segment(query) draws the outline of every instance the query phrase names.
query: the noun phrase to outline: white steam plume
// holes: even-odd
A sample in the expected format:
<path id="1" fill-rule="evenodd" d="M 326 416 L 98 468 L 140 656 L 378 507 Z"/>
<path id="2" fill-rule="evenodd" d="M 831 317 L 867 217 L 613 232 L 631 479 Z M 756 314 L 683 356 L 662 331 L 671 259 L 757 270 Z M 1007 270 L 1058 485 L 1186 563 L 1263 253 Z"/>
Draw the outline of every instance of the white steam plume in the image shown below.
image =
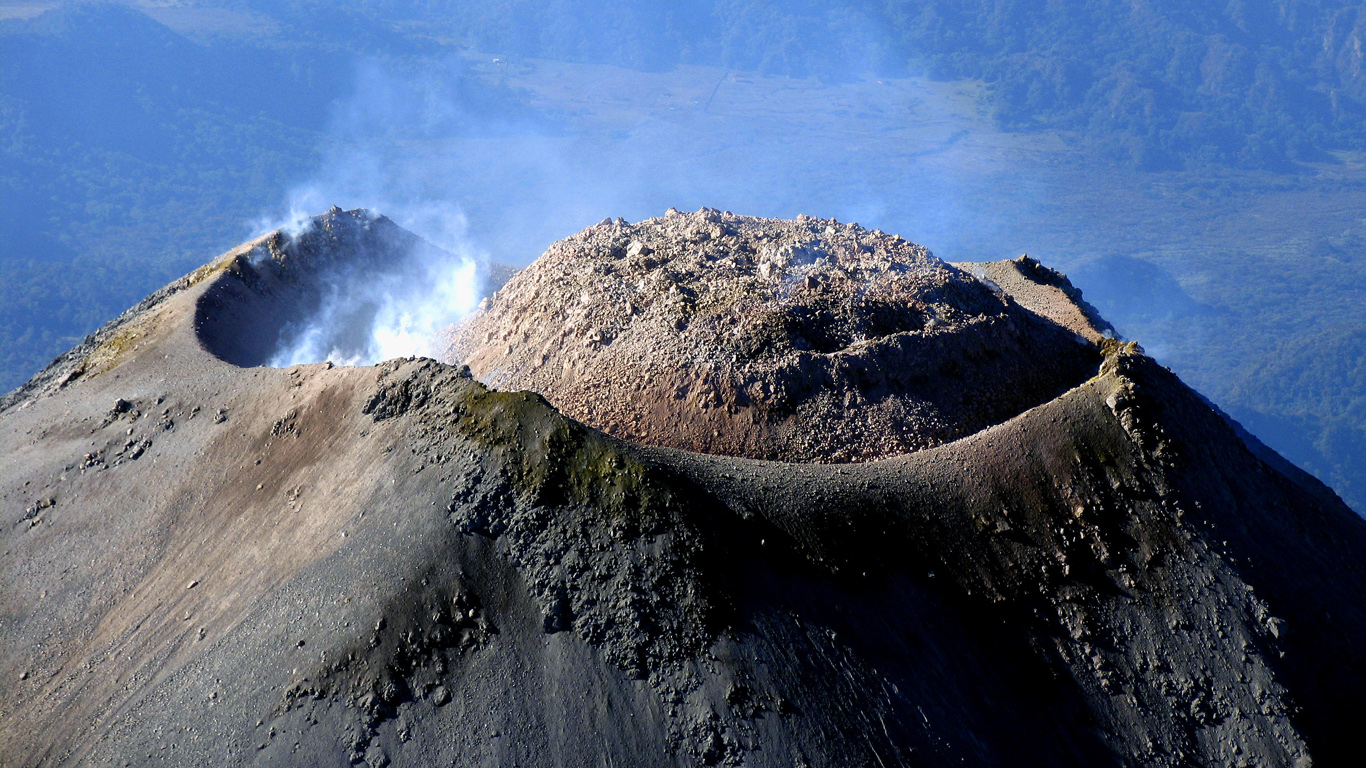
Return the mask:
<path id="1" fill-rule="evenodd" d="M 1038 188 L 1011 168 L 1008 174 L 977 143 L 965 140 L 976 118 L 961 118 L 943 88 L 922 82 L 877 80 L 854 68 L 840 86 L 710 69 L 653 75 L 608 67 L 530 61 L 515 69 L 540 73 L 533 87 L 501 80 L 507 65 L 472 55 L 439 61 L 368 61 L 359 66 L 354 93 L 336 109 L 314 179 L 290 191 L 284 208 L 291 214 L 264 223 L 274 228 L 333 206 L 373 209 L 457 256 L 445 267 L 457 272 L 466 259 L 486 266 L 485 247 L 499 263 L 523 266 L 554 241 L 606 217 L 644 218 L 661 215 L 670 205 L 686 211 L 706 205 L 758 216 L 792 217 L 799 213 L 821 214 L 905 234 L 950 258 L 995 256 L 1019 252 L 999 244 L 1004 232 L 997 213 L 1005 207 L 1018 217 L 1042 203 Z M 403 324 L 403 312 L 376 312 L 377 334 L 410 339 L 422 323 Z M 291 360 L 322 359 L 333 350 L 320 340 Z M 365 290 L 337 288 L 337 301 L 373 301 Z M 1002 190 L 1012 190 L 1010 206 L 995 204 Z M 860 26 L 858 40 L 876 35 Z"/>
<path id="2" fill-rule="evenodd" d="M 322 276 L 324 291 L 318 310 L 303 323 L 287 326 L 281 334 L 280 348 L 268 364 L 277 368 L 326 360 L 342 366 L 368 365 L 398 357 L 440 355 L 444 331 L 473 309 L 479 299 L 482 272 L 474 259 L 422 244 L 405 254 L 401 254 L 382 271 L 367 265 L 345 267 Z"/>
<path id="3" fill-rule="evenodd" d="M 323 295 L 317 311 L 311 317 L 283 329 L 278 350 L 268 364 L 277 367 L 328 361 L 341 365 L 369 365 L 396 357 L 441 355 L 444 331 L 474 309 L 480 298 L 489 259 L 468 238 L 466 217 L 449 188 L 433 188 L 429 177 L 416 185 L 411 168 L 422 163 L 416 156 L 407 163 L 397 163 L 382 153 L 392 150 L 396 131 L 420 130 L 448 117 L 451 107 L 431 83 L 417 99 L 402 90 L 378 63 L 370 62 L 360 66 L 356 94 L 335 111 L 319 175 L 288 191 L 284 216 L 263 217 L 252 227 L 260 234 L 278 229 L 290 239 L 298 238 L 312 226 L 311 216 L 337 205 L 344 208 L 364 208 L 387 217 L 430 243 L 390 257 L 383 265 L 342 266 L 321 275 Z M 408 83 L 405 87 L 423 92 L 425 86 Z"/>

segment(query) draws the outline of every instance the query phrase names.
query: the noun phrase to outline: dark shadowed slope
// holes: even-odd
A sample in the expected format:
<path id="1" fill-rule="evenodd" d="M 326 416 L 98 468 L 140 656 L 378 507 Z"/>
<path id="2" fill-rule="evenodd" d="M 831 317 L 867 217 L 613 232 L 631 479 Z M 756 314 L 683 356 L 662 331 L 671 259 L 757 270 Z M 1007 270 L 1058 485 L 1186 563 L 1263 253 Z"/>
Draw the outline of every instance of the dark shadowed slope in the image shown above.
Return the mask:
<path id="1" fill-rule="evenodd" d="M 1106 341 L 1097 375 L 1054 398 L 960 440 L 903 456 L 855 465 L 786 464 L 633 446 L 563 417 L 537 394 L 489 390 L 461 369 L 418 358 L 367 368 L 242 368 L 215 356 L 232 329 L 218 321 L 245 305 L 285 315 L 316 267 L 300 255 L 321 241 L 277 238 L 247 244 L 142 304 L 4 403 L 0 422 L 0 764 L 109 765 L 1086 765 L 1338 765 L 1354 754 L 1355 696 L 1366 681 L 1355 654 L 1366 634 L 1360 600 L 1366 525 L 1313 479 L 1283 474 L 1251 453 L 1220 414 L 1137 350 Z M 333 211 L 315 229 L 336 235 L 321 259 L 345 259 L 368 225 L 399 235 L 386 220 Z M 239 329 L 270 344 L 269 323 Z"/>

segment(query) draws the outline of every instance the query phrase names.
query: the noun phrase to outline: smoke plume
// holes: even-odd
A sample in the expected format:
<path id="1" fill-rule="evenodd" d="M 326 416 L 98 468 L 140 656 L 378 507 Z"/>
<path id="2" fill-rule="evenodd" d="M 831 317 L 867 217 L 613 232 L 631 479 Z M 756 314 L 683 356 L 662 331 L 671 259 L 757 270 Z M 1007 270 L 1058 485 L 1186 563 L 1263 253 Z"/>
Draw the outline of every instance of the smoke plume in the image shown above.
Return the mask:
<path id="1" fill-rule="evenodd" d="M 377 270 L 372 260 L 362 265 L 344 263 L 320 275 L 322 294 L 317 310 L 302 322 L 290 324 L 283 329 L 277 351 L 268 364 L 277 368 L 326 360 L 346 366 L 368 365 L 397 357 L 420 356 L 434 357 L 440 353 L 440 339 L 445 329 L 471 311 L 477 303 L 482 272 L 477 261 L 467 254 L 454 253 L 420 241 L 402 252 L 387 254 Z M 295 237 L 305 233 L 302 226 L 288 233 Z"/>
<path id="2" fill-rule="evenodd" d="M 923 82 L 883 81 L 853 70 L 838 85 L 699 67 L 649 74 L 615 67 L 469 56 L 432 63 L 371 60 L 358 67 L 353 94 L 336 107 L 315 177 L 290 189 L 283 207 L 289 214 L 262 221 L 262 229 L 278 227 L 334 206 L 375 209 L 451 255 L 396 269 L 391 279 L 353 284 L 339 277 L 313 328 L 298 333 L 276 359 L 283 364 L 322 360 L 367 363 L 389 354 L 421 354 L 419 336 L 454 321 L 479 298 L 479 276 L 490 261 L 523 267 L 554 241 L 609 216 L 639 220 L 663 214 L 669 206 L 691 211 L 705 206 L 786 219 L 807 212 L 905 234 L 948 258 L 1006 255 L 996 241 L 1003 229 L 980 199 L 1004 188 L 994 167 L 983 163 L 943 94 Z M 335 346 L 339 327 L 370 323 L 370 342 Z M 564 81 L 571 95 L 550 100 L 538 87 Z M 1030 182 L 1012 175 L 1010 188 L 1029 201 Z M 935 120 L 905 134 L 903 126 L 930 114 Z"/>

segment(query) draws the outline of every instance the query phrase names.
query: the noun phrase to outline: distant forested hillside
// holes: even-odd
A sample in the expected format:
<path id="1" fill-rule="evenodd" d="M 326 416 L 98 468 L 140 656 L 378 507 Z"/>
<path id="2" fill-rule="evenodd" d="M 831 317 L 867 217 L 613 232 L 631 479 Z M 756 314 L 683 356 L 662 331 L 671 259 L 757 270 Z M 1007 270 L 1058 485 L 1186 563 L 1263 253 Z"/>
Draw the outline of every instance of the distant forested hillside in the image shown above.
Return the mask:
<path id="1" fill-rule="evenodd" d="M 920 71 L 946 79 L 973 78 L 988 81 L 995 115 L 1003 127 L 1073 130 L 1121 161 L 1143 168 L 1166 168 L 1210 163 L 1284 169 L 1296 160 L 1321 159 L 1326 149 L 1366 147 L 1366 5 L 1342 0 L 903 0 L 768 1 L 762 0 L 686 0 L 674 4 L 640 0 L 603 0 L 594 3 L 491 0 L 418 3 L 396 0 L 359 0 L 341 5 L 305 0 L 283 4 L 266 0 L 244 0 L 245 6 L 289 20 L 317 35 L 319 21 L 339 36 L 354 35 L 354 30 L 382 28 L 467 44 L 479 50 L 660 69 L 683 62 L 716 64 L 777 74 L 839 78 L 870 71 Z"/>
<path id="2" fill-rule="evenodd" d="M 1106 145 L 1139 166 L 1156 167 L 1209 162 L 1280 168 L 1288 160 L 1318 158 L 1323 150 L 1336 147 L 1361 148 L 1366 142 L 1366 77 L 1363 73 L 1363 33 L 1366 29 L 1366 5 L 1336 0 L 1065 0 L 1044 4 L 1014 0 L 922 0 L 882 6 L 904 52 L 919 54 L 932 74 L 947 77 L 976 77 L 992 82 L 995 113 L 1005 126 L 1045 126 L 1077 130 Z"/>

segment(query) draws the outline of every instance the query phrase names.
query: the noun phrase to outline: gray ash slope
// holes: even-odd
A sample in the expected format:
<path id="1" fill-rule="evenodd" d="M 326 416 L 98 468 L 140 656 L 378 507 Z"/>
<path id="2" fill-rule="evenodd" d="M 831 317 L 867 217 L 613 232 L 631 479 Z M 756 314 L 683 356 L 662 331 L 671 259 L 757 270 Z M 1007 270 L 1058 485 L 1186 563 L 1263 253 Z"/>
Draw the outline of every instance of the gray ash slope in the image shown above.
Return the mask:
<path id="1" fill-rule="evenodd" d="M 280 329 L 264 322 L 233 333 L 233 313 L 283 320 L 318 266 L 300 253 L 347 259 L 349 245 L 400 231 L 361 212 L 333 212 L 317 220 L 330 251 L 276 236 L 242 246 L 130 312 L 4 402 L 0 424 L 0 764 L 29 765 L 1256 765 L 1353 764 L 1366 623 L 1361 604 L 1366 525 L 1313 478 L 1259 457 L 1218 412 L 1134 347 L 1105 341 L 1091 375 L 1063 393 L 951 443 L 880 461 L 844 465 L 780 463 L 632 445 L 565 417 L 536 393 L 492 391 L 460 368 L 417 358 L 366 368 L 244 368 L 222 360 L 223 349 L 266 349 Z M 1023 305 L 1064 321 L 1062 282 L 1028 264 L 983 265 Z"/>

